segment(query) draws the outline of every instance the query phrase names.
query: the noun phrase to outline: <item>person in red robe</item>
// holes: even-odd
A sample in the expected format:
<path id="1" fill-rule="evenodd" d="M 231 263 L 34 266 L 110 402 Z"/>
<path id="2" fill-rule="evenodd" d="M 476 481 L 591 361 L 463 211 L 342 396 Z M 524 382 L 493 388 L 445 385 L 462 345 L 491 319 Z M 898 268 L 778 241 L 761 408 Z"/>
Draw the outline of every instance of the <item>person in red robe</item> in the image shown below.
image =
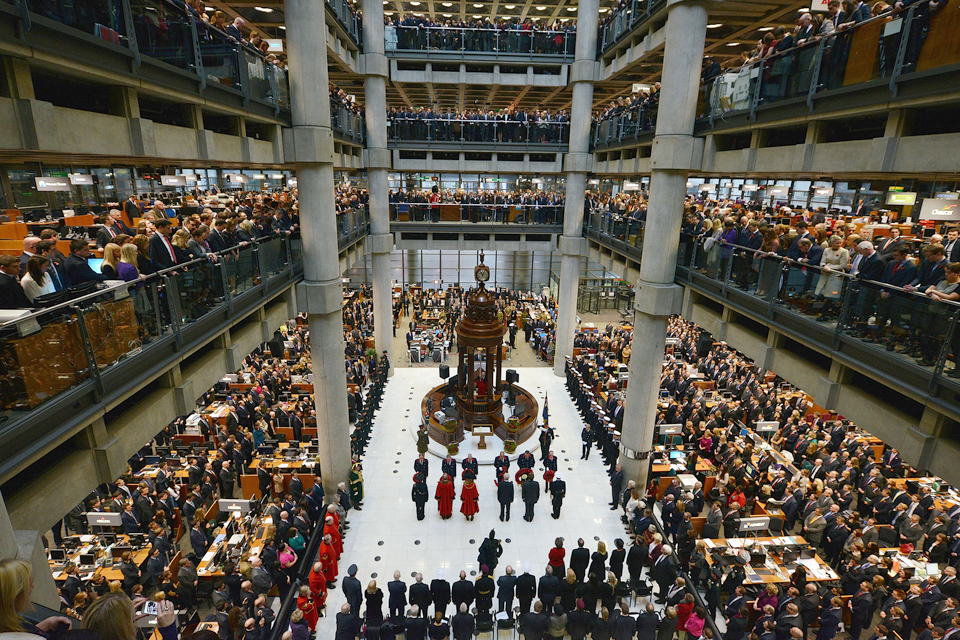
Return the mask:
<path id="1" fill-rule="evenodd" d="M 325 525 L 323 531 L 324 536 L 328 535 L 331 537 L 332 545 L 336 552 L 337 559 L 342 556 L 343 548 L 342 538 L 336 526 L 335 526 L 333 517 L 327 516 L 325 520 Z"/>
<path id="2" fill-rule="evenodd" d="M 325 535 L 318 549 L 318 556 L 321 566 L 321 570 L 326 580 L 328 588 L 334 587 L 338 573 L 338 568 L 336 551 L 332 544 L 332 539 L 329 535 Z"/>
<path id="3" fill-rule="evenodd" d="M 322 570 L 322 566 L 320 562 L 315 562 L 311 570 L 309 576 L 309 584 L 311 593 L 315 604 L 319 612 L 325 604 L 327 593 L 326 581 Z"/>
<path id="4" fill-rule="evenodd" d="M 334 525 L 340 532 L 340 517 L 338 513 L 334 504 L 330 504 L 327 509 L 326 517 L 332 517 L 334 520 Z"/>
<path id="5" fill-rule="evenodd" d="M 315 631 L 319 616 L 318 611 L 312 596 L 311 591 L 309 586 L 305 585 L 300 588 L 297 603 L 298 608 L 303 614 L 303 620 L 311 631 Z"/>
<path id="6" fill-rule="evenodd" d="M 449 474 L 443 474 L 438 484 L 435 497 L 438 502 L 438 508 L 442 519 L 447 519 L 451 517 L 453 501 L 456 496 L 455 489 L 450 479 Z"/>
<path id="7" fill-rule="evenodd" d="M 479 495 L 477 487 L 473 480 L 468 478 L 465 481 L 461 491 L 461 498 L 462 504 L 461 509 L 461 513 L 465 515 L 467 521 L 472 521 L 475 514 L 479 511 L 478 502 Z"/>

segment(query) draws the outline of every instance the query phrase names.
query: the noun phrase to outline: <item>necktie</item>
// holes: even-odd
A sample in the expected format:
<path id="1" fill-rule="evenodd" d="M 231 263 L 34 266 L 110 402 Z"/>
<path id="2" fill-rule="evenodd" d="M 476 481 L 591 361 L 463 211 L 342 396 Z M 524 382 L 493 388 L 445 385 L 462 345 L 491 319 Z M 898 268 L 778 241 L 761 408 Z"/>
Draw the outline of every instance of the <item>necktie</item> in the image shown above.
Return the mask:
<path id="1" fill-rule="evenodd" d="M 173 264 L 177 264 L 177 259 L 170 240 L 166 236 L 161 234 L 161 236 L 167 248 L 172 260 Z"/>
<path id="2" fill-rule="evenodd" d="M 896 275 L 902 267 L 902 263 L 900 263 L 898 262 L 895 266 L 893 270 L 893 275 Z"/>
<path id="3" fill-rule="evenodd" d="M 52 266 L 48 271 L 56 291 L 60 291 L 64 288 L 59 277 L 56 267 Z"/>
<path id="4" fill-rule="evenodd" d="M 108 231 L 110 232 L 111 236 L 112 237 L 116 237 L 117 234 L 115 230 L 111 225 L 109 228 L 108 226 Z"/>

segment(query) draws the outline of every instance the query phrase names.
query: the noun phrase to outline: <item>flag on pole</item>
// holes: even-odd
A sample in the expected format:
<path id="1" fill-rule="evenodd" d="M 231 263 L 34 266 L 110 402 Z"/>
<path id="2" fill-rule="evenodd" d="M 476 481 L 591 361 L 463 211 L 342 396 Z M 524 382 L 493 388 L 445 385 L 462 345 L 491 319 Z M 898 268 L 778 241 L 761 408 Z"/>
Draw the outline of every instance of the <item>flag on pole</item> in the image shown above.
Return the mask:
<path id="1" fill-rule="evenodd" d="M 545 394 L 544 405 L 542 415 L 544 426 L 548 424 L 549 417 L 548 412 L 548 397 L 546 393 Z"/>

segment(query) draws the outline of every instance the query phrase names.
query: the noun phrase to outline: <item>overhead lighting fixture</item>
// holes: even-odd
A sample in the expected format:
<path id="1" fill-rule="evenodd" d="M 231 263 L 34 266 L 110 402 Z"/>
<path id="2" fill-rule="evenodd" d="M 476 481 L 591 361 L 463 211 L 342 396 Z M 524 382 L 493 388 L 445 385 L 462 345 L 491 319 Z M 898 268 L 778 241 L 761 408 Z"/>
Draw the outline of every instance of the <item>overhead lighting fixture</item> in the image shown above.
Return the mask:
<path id="1" fill-rule="evenodd" d="M 444 17 L 448 18 L 452 17 L 452 14 L 442 14 L 443 16 Z"/>
<path id="2" fill-rule="evenodd" d="M 280 25 L 279 28 L 281 30 L 286 30 L 286 27 L 284 25 Z"/>
<path id="3" fill-rule="evenodd" d="M 740 46 L 741 43 L 737 42 L 732 42 L 727 44 L 728 47 Z"/>
<path id="4" fill-rule="evenodd" d="M 535 8 L 539 11 L 542 11 L 546 9 L 546 6 L 538 6 Z"/>
<path id="5" fill-rule="evenodd" d="M 759 29 L 758 30 L 758 31 L 763 32 L 771 31 L 775 29 L 775 27 L 763 27 Z"/>
<path id="6" fill-rule="evenodd" d="M 482 4 L 473 4 L 473 7 L 476 8 L 483 8 L 484 5 Z"/>
<path id="7" fill-rule="evenodd" d="M 211 12 L 215 11 L 215 8 L 213 7 L 206 6 L 204 11 Z"/>
<path id="8" fill-rule="evenodd" d="M 418 1 L 414 1 L 410 3 L 413 6 L 420 6 L 421 3 Z"/>
<path id="9" fill-rule="evenodd" d="M 390 16 L 394 15 L 394 12 L 390 11 L 386 11 L 385 10 L 384 15 Z"/>
<path id="10" fill-rule="evenodd" d="M 442 5 L 446 7 L 448 7 L 452 6 L 453 3 L 449 2 L 443 2 Z"/>
<path id="11" fill-rule="evenodd" d="M 482 18 L 482 15 L 478 14 L 476 14 L 472 16 L 474 17 L 472 18 L 477 19 Z"/>
<path id="12" fill-rule="evenodd" d="M 578 8 L 574 6 L 573 6 L 565 8 L 567 11 L 574 12 L 578 10 Z"/>
<path id="13" fill-rule="evenodd" d="M 608 8 L 601 8 L 597 11 L 602 14 L 608 12 Z"/>
<path id="14" fill-rule="evenodd" d="M 716 24 L 709 24 L 705 27 L 708 29 L 714 29 L 719 28 L 724 25 L 718 23 Z"/>
<path id="15" fill-rule="evenodd" d="M 255 6 L 254 9 L 259 12 L 266 13 L 272 13 L 274 10 L 271 8 L 267 7 Z"/>
<path id="16" fill-rule="evenodd" d="M 516 5 L 505 5 L 505 9 L 511 10 L 516 8 Z"/>

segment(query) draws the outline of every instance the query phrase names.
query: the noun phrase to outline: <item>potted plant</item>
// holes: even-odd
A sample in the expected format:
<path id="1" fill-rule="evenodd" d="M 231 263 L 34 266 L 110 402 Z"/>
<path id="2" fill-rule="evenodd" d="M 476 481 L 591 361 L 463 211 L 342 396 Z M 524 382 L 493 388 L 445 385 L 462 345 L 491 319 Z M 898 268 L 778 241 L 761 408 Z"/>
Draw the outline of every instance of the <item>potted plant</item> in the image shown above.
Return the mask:
<path id="1" fill-rule="evenodd" d="M 365 355 L 368 359 L 372 359 L 376 363 L 377 352 L 375 348 L 371 347 L 365 350 Z"/>
<path id="2" fill-rule="evenodd" d="M 459 452 L 459 446 L 457 442 L 452 442 L 447 445 L 448 454 L 452 456 L 456 456 Z"/>
<path id="3" fill-rule="evenodd" d="M 517 446 L 516 440 L 511 439 L 506 439 L 503 446 L 505 452 L 509 455 L 515 453 Z"/>

